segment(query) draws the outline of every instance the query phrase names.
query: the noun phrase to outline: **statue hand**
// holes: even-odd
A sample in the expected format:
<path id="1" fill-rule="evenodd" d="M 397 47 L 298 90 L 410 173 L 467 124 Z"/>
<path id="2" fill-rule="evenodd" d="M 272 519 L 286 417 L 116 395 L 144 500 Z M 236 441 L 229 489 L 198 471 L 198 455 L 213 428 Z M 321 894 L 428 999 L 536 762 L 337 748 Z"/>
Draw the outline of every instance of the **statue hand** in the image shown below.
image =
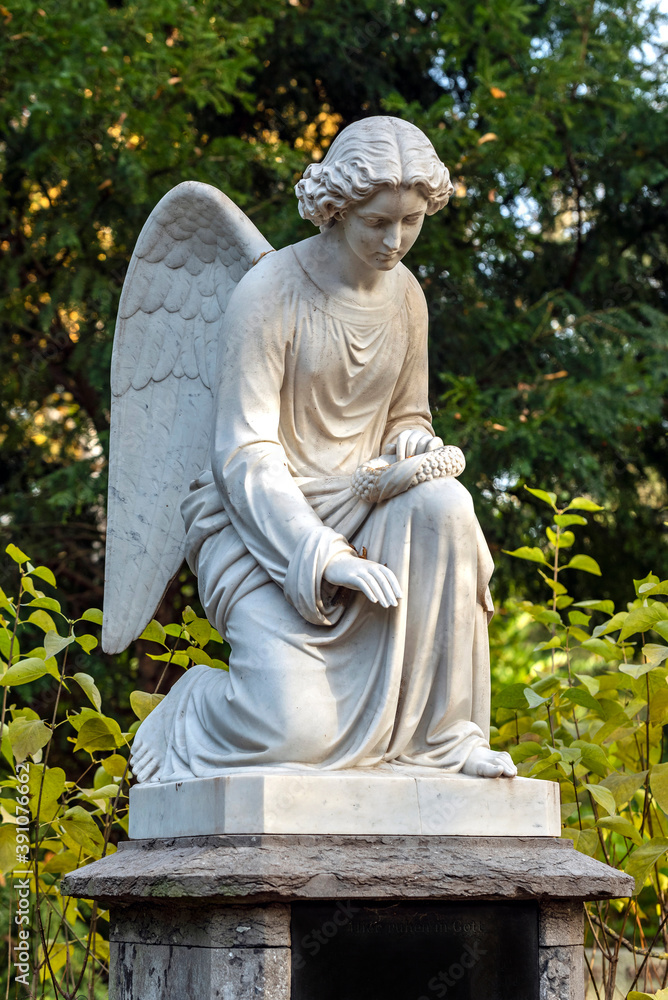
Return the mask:
<path id="1" fill-rule="evenodd" d="M 398 436 L 394 448 L 397 459 L 399 461 L 417 454 L 422 454 L 444 446 L 441 438 L 433 436 L 421 429 L 414 430 L 403 430 Z"/>
<path id="2" fill-rule="evenodd" d="M 378 603 L 383 607 L 396 606 L 403 595 L 398 581 L 395 575 L 388 567 L 373 561 L 360 558 L 352 553 L 337 553 L 327 565 L 324 572 L 324 578 L 328 583 L 360 591 L 373 603 Z"/>

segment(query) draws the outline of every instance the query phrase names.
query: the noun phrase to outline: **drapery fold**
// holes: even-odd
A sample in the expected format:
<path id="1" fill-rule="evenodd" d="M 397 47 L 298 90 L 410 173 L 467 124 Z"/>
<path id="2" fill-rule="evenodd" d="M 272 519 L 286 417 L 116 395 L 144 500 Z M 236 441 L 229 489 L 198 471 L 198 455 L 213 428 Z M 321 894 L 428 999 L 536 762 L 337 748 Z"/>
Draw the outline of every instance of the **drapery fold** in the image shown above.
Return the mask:
<path id="1" fill-rule="evenodd" d="M 218 367 L 217 411 L 210 469 L 202 471 L 182 505 L 187 534 L 187 559 L 198 577 L 201 600 L 210 620 L 232 647 L 229 673 L 202 666 L 191 669 L 141 726 L 136 741 L 157 747 L 162 764 L 157 780 L 207 775 L 238 767 L 345 768 L 390 761 L 460 770 L 472 749 L 487 744 L 489 705 L 487 618 L 491 610 L 488 585 L 493 566 L 467 491 L 456 479 L 446 478 L 410 485 L 419 462 L 412 457 L 389 468 L 379 503 L 369 504 L 351 490 L 351 477 L 357 466 L 390 450 L 401 430 L 419 428 L 432 435 L 427 398 L 427 316 L 421 288 L 402 264 L 395 269 L 391 296 L 381 305 L 364 309 L 321 292 L 303 269 L 299 246 L 268 255 L 239 283 L 227 310 Z M 336 590 L 322 576 L 331 557 L 350 548 L 393 569 L 405 594 L 398 607 L 381 608 L 357 592 Z"/>

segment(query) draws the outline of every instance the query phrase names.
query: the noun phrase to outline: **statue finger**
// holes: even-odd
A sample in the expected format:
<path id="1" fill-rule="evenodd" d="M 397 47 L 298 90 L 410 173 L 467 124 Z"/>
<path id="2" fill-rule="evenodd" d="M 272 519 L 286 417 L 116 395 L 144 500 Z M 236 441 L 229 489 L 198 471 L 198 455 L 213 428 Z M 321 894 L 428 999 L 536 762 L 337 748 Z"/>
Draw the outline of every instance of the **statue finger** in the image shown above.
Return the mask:
<path id="1" fill-rule="evenodd" d="M 382 566 L 385 578 L 389 583 L 395 596 L 400 600 L 403 596 L 403 591 L 396 576 L 392 570 L 385 566 Z"/>
<path id="2" fill-rule="evenodd" d="M 395 446 L 397 460 L 400 461 L 406 457 L 406 444 L 411 434 L 411 430 L 404 430 L 398 435 Z"/>
<path id="3" fill-rule="evenodd" d="M 424 450 L 421 446 L 426 436 L 424 431 L 419 430 L 415 430 L 410 433 L 405 446 L 405 457 L 410 457 Z"/>
<path id="4" fill-rule="evenodd" d="M 429 441 L 425 449 L 425 452 L 433 451 L 444 446 L 443 440 L 439 437 L 432 437 Z"/>
<path id="5" fill-rule="evenodd" d="M 398 599 L 390 580 L 388 577 L 386 567 L 379 566 L 372 571 L 381 591 L 387 602 L 386 606 L 392 606 L 396 607 L 398 603 Z"/>

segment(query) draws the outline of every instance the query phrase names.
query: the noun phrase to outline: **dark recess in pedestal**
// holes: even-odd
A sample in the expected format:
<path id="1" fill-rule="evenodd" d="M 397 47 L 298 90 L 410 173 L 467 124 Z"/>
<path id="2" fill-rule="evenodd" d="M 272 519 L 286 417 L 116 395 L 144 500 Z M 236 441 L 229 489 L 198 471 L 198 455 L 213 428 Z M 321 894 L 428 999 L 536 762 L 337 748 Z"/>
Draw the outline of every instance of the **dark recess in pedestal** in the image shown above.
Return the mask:
<path id="1" fill-rule="evenodd" d="M 539 993 L 538 970 L 538 911 L 535 903 L 398 903 L 343 901 L 328 903 L 292 903 L 292 1000 L 491 1000 L 537 1000 Z"/>

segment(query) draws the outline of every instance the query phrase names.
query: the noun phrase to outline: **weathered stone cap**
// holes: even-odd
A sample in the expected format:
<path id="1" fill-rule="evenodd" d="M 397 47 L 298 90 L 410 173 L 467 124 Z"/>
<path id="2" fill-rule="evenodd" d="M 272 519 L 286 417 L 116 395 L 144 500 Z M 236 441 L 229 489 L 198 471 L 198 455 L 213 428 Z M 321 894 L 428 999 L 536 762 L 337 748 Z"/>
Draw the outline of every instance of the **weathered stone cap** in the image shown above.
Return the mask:
<path id="1" fill-rule="evenodd" d="M 633 878 L 574 850 L 571 841 L 553 838 L 397 836 L 239 835 L 121 842 L 116 853 L 67 875 L 60 886 L 65 895 L 98 900 L 109 905 L 142 901 L 187 903 L 196 900 L 249 903 L 343 898 L 464 900 L 469 899 L 599 899 L 625 897 L 634 892 Z"/>

